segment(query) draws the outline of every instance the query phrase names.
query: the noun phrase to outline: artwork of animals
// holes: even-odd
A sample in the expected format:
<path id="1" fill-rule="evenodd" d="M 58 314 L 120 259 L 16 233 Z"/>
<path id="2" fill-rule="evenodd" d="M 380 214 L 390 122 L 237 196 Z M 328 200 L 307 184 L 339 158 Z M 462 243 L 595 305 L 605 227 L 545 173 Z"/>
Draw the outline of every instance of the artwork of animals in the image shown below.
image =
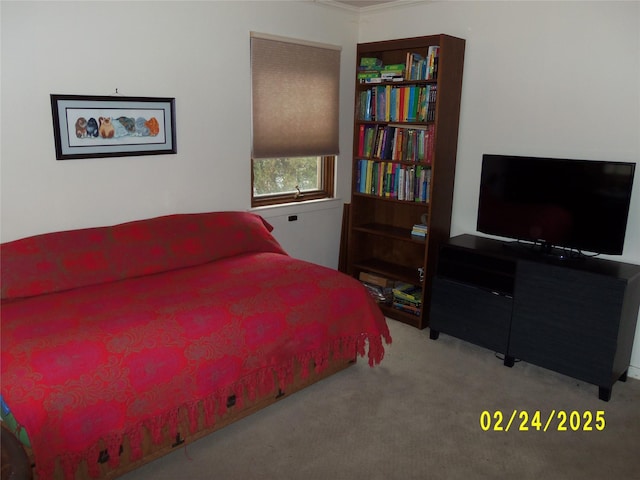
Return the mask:
<path id="1" fill-rule="evenodd" d="M 105 117 L 99 117 L 99 125 L 100 123 L 99 131 L 101 138 L 113 138 L 114 136 L 115 130 L 111 122 L 111 118 Z"/>
<path id="2" fill-rule="evenodd" d="M 75 125 L 76 131 L 76 135 L 78 138 L 82 138 L 86 136 L 87 136 L 87 120 L 83 117 L 79 117 L 81 118 L 78 118 Z"/>
<path id="3" fill-rule="evenodd" d="M 105 139 L 118 138 L 129 135 L 138 137 L 157 136 L 160 130 L 159 123 L 155 117 L 147 119 L 142 117 L 134 118 L 122 116 L 118 118 L 102 117 L 98 117 L 98 120 L 92 117 L 87 120 L 85 117 L 79 117 L 76 121 L 75 126 L 75 130 L 77 138 L 94 138 L 99 136 Z"/>
<path id="4" fill-rule="evenodd" d="M 96 137 L 99 135 L 98 130 L 98 123 L 94 118 L 90 118 L 87 122 L 86 132 L 86 136 L 89 137 Z"/>

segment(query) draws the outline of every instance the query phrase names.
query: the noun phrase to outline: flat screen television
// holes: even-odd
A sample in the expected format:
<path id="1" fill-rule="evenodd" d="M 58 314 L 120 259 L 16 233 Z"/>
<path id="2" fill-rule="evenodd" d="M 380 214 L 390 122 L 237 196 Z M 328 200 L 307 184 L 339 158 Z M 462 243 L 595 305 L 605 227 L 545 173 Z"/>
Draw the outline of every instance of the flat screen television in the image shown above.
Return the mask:
<path id="1" fill-rule="evenodd" d="M 489 154 L 483 154 L 477 224 L 477 230 L 487 234 L 531 242 L 550 252 L 554 247 L 616 255 L 622 254 L 631 196 L 635 167 L 634 163 L 607 161 L 577 160 Z"/>

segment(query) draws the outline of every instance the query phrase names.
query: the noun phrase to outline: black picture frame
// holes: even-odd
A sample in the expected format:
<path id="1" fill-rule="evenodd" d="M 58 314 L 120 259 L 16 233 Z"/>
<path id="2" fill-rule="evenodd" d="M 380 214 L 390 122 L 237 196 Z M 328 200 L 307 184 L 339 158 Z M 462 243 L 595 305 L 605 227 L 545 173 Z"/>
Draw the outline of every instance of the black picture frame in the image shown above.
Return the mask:
<path id="1" fill-rule="evenodd" d="M 51 101 L 56 159 L 60 160 L 111 157 L 170 154 L 177 154 L 176 140 L 175 98 L 154 97 L 100 96 L 50 94 Z"/>

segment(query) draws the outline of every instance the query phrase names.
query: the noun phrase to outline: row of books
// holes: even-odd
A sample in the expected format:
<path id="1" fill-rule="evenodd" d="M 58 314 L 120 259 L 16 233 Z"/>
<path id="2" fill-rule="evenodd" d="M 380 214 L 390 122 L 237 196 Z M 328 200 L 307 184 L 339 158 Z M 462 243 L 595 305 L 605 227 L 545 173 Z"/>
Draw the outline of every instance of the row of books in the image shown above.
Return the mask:
<path id="1" fill-rule="evenodd" d="M 356 177 L 356 188 L 359 193 L 369 194 L 403 201 L 420 202 L 426 203 L 429 199 L 431 184 L 431 168 L 423 165 L 407 165 L 389 162 L 362 159 L 357 162 Z"/>
<path id="2" fill-rule="evenodd" d="M 410 80 L 433 80 L 437 79 L 439 52 L 439 46 L 429 46 L 426 57 L 418 53 L 407 53 L 405 68 L 405 79 Z"/>
<path id="3" fill-rule="evenodd" d="M 407 126 L 391 124 L 387 125 L 361 124 L 359 127 L 358 156 L 386 160 L 410 162 L 420 162 L 428 164 L 433 163 L 434 150 L 435 128 L 433 124 L 422 126 Z"/>
<path id="4" fill-rule="evenodd" d="M 390 122 L 426 122 L 435 121 L 435 108 L 437 96 L 437 85 L 384 85 L 372 87 L 361 91 L 358 96 L 357 109 L 356 115 L 359 120 Z"/>

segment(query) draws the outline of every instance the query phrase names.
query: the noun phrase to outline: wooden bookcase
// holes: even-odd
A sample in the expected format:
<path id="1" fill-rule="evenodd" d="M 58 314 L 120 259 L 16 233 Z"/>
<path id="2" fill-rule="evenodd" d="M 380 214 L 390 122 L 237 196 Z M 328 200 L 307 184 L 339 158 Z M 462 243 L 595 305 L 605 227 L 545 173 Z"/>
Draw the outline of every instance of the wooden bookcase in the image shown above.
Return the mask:
<path id="1" fill-rule="evenodd" d="M 358 279 L 361 272 L 369 272 L 394 281 L 420 286 L 422 290 L 422 306 L 419 315 L 400 310 L 384 303 L 380 304 L 385 315 L 421 329 L 427 327 L 432 282 L 439 245 L 449 239 L 455 171 L 465 40 L 442 34 L 359 44 L 357 48 L 357 69 L 365 58 L 377 58 L 382 65 L 407 64 L 407 54 L 413 54 L 428 60 L 429 47 L 439 47 L 434 78 L 411 80 L 406 72 L 401 81 L 390 80 L 373 83 L 355 78 L 355 111 L 352 172 L 352 192 L 349 219 L 347 272 Z M 412 201 L 400 198 L 409 196 L 396 182 L 403 175 L 413 177 L 421 171 L 430 179 L 427 199 L 415 188 L 417 198 Z M 429 110 L 413 107 L 414 113 L 407 120 L 393 101 L 403 96 L 412 98 L 432 97 Z M 400 130 L 414 147 L 406 147 L 403 155 L 393 155 L 388 143 L 390 138 L 397 138 Z M 427 237 L 418 237 L 411 234 L 413 224 L 427 224 Z M 403 101 L 406 111 L 411 112 L 411 105 L 419 102 Z M 370 97 L 376 98 L 378 108 L 371 109 Z M 368 167 L 372 185 L 365 181 Z M 371 154 L 367 147 L 366 138 L 370 138 Z M 419 179 L 413 185 L 426 184 Z M 384 144 L 384 131 L 388 140 Z M 367 137 L 367 130 L 374 132 Z M 381 144 L 376 150 L 378 138 Z M 418 143 L 424 147 L 416 149 Z"/>

